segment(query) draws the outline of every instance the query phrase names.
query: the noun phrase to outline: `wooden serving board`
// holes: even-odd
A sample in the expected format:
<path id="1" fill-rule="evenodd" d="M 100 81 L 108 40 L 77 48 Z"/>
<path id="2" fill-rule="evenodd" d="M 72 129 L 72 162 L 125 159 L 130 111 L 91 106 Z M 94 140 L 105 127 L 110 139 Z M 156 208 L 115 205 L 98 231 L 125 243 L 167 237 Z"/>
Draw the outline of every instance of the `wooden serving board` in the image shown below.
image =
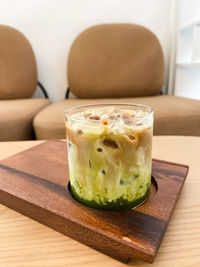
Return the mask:
<path id="1" fill-rule="evenodd" d="M 106 211 L 98 210 L 84 206 L 75 200 L 71 195 L 68 189 L 68 181 L 69 183 L 67 160 L 67 147 L 64 141 L 47 141 L 41 144 L 0 161 L 0 202 L 5 205 L 74 239 L 121 261 L 126 262 L 131 258 L 136 257 L 152 263 L 162 240 L 174 208 L 180 192 L 188 172 L 188 166 L 167 162 L 160 160 L 153 160 L 153 175 L 150 198 L 147 202 L 138 208 L 125 211 Z"/>

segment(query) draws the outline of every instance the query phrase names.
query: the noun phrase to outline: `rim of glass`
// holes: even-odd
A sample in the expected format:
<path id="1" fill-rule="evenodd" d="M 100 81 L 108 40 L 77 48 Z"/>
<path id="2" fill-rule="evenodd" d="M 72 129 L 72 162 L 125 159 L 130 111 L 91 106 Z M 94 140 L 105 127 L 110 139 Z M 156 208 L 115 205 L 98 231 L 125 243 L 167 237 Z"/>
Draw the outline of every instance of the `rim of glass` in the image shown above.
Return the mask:
<path id="1" fill-rule="evenodd" d="M 64 111 L 65 117 L 65 119 L 69 119 L 71 115 L 75 114 L 74 111 L 75 112 L 79 110 L 83 108 L 83 109 L 99 107 L 112 106 L 130 107 L 144 108 L 148 110 L 146 110 L 147 114 L 143 115 L 143 114 L 134 116 L 137 118 L 144 118 L 154 113 L 154 109 L 151 107 L 143 104 L 127 103 L 110 103 L 108 104 L 104 103 L 102 104 L 96 104 L 82 105 L 71 108 Z M 70 118 L 77 121 L 82 121 L 82 118 Z M 93 121 L 92 119 L 89 121 Z M 74 113 L 70 114 L 72 112 Z M 95 119 L 94 121 L 96 121 Z"/>

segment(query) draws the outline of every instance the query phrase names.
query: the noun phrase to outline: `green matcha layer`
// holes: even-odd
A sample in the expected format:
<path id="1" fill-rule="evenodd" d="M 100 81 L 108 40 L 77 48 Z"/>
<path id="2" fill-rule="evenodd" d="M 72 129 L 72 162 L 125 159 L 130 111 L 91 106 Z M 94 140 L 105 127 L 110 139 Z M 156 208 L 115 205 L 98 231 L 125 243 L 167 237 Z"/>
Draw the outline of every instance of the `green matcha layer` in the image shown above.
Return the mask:
<path id="1" fill-rule="evenodd" d="M 150 191 L 150 186 L 147 190 L 144 196 L 138 198 L 134 200 L 130 201 L 127 200 L 122 197 L 119 198 L 114 201 L 108 202 L 105 201 L 103 205 L 103 203 L 101 204 L 97 202 L 94 200 L 88 200 L 80 197 L 76 192 L 75 188 L 71 186 L 71 192 L 76 199 L 81 203 L 87 206 L 98 209 L 107 210 L 124 210 L 133 208 L 137 207 L 142 204 L 146 201 L 149 195 Z"/>

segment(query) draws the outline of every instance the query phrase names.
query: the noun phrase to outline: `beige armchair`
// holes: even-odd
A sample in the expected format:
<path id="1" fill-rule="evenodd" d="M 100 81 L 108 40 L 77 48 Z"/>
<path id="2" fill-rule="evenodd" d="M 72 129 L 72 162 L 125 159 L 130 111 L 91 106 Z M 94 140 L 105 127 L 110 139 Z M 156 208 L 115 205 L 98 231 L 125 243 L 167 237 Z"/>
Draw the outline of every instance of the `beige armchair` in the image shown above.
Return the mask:
<path id="1" fill-rule="evenodd" d="M 0 25 L 0 141 L 23 140 L 32 139 L 34 138 L 33 123 L 33 119 L 36 114 L 50 103 L 49 99 L 37 98 L 31 98 L 35 91 L 37 86 L 37 71 L 35 57 L 31 46 L 27 39 L 23 35 L 23 34 L 9 26 Z"/>
<path id="2" fill-rule="evenodd" d="M 105 103 L 139 103 L 148 105 L 153 107 L 155 111 L 154 135 L 200 135 L 200 101 L 173 96 L 163 95 L 161 93 L 164 80 L 164 62 L 162 50 L 159 42 L 156 36 L 146 28 L 138 25 L 130 24 L 106 24 L 92 27 L 84 31 L 76 38 L 71 47 L 68 60 L 67 75 L 70 90 L 78 99 L 69 99 L 50 105 L 39 113 L 34 120 L 34 126 L 37 139 L 65 138 L 64 114 L 64 110 L 76 106 L 88 104 Z"/>

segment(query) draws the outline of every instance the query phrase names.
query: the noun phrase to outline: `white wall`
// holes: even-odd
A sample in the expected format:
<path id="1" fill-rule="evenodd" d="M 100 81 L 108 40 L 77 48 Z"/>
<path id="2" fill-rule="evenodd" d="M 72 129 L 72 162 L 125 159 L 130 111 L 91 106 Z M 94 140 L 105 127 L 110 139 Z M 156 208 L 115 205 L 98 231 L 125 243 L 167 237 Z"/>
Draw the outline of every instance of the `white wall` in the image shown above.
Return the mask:
<path id="1" fill-rule="evenodd" d="M 179 0 L 179 4 L 180 8 L 177 9 L 177 22 L 178 30 L 176 34 L 177 36 L 177 42 L 176 55 L 173 70 L 174 68 L 175 83 L 174 90 L 174 94 L 179 96 L 196 99 L 200 100 L 200 65 L 200 4 L 200 0 Z"/>
<path id="2" fill-rule="evenodd" d="M 161 42 L 165 57 L 166 66 L 168 69 L 169 56 L 170 52 L 171 32 L 170 16 L 171 0 L 0 0 L 0 24 L 6 24 L 14 27 L 20 30 L 29 40 L 33 47 L 36 57 L 37 62 L 39 79 L 46 87 L 52 101 L 63 100 L 67 86 L 66 73 L 66 65 L 68 52 L 71 44 L 75 37 L 83 30 L 92 25 L 103 23 L 116 22 L 127 22 L 140 24 L 147 27 L 155 33 Z"/>

